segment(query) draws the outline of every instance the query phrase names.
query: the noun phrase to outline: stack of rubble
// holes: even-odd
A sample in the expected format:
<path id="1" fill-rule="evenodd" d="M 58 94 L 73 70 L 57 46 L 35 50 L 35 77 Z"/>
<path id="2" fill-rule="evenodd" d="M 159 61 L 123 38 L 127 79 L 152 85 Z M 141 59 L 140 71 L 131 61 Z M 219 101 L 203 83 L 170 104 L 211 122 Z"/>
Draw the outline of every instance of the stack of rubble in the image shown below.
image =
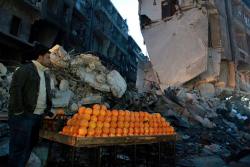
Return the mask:
<path id="1" fill-rule="evenodd" d="M 6 67 L 1 63 L 0 64 L 0 112 L 6 112 L 8 111 L 8 107 L 9 91 L 10 85 L 12 77 L 12 73 L 8 72 Z"/>
<path id="2" fill-rule="evenodd" d="M 121 98 L 127 89 L 127 85 L 125 81 L 121 75 L 115 70 L 110 71 L 104 66 L 102 64 L 99 58 L 91 54 L 81 54 L 74 56 L 70 56 L 61 46 L 57 45 L 51 49 L 51 57 L 52 67 L 51 74 L 53 82 L 55 86 L 55 98 L 53 99 L 53 103 L 54 107 L 68 107 L 72 111 L 77 111 L 80 105 L 98 103 L 104 103 L 107 97 Z"/>
<path id="3" fill-rule="evenodd" d="M 174 126 L 179 136 L 179 140 L 177 144 L 177 153 L 179 158 L 178 166 L 199 166 L 197 161 L 205 157 L 215 158 L 214 161 L 221 161 L 222 164 L 233 156 L 250 147 L 250 95 L 243 92 L 237 92 L 230 89 L 226 89 L 218 91 L 216 89 L 213 94 L 209 89 L 197 88 L 199 89 L 173 88 L 169 88 L 165 91 L 165 95 L 161 99 L 153 110 L 162 112 L 161 114 L 165 116 Z"/>

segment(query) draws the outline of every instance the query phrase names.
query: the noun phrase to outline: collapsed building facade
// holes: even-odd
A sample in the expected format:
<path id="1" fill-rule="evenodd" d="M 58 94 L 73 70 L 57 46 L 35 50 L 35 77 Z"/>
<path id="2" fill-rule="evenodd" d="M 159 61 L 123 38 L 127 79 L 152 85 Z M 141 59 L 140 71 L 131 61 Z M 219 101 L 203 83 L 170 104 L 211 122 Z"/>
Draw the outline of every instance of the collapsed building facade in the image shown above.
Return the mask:
<path id="1" fill-rule="evenodd" d="M 128 35 L 128 27 L 126 22 L 118 12 L 112 3 L 108 0 L 103 1 L 99 0 L 65 0 L 61 1 L 57 0 L 27 0 L 17 1 L 13 0 L 9 1 L 5 0 L 0 2 L 0 13 L 1 17 L 0 22 L 0 40 L 1 44 L 0 51 L 0 60 L 6 65 L 16 65 L 26 60 L 31 59 L 26 53 L 33 48 L 35 40 L 36 41 L 50 47 L 59 44 L 72 54 L 77 54 L 85 52 L 91 52 L 98 56 L 112 68 L 118 70 L 126 79 L 129 82 L 136 83 L 136 76 L 138 56 L 144 56 L 141 50 L 132 37 Z"/>
<path id="2" fill-rule="evenodd" d="M 172 1 L 164 0 L 144 0 L 140 1 L 140 12 L 142 33 L 155 71 L 162 89 L 166 88 L 173 85 L 190 85 L 194 86 L 206 84 L 206 88 L 226 87 L 235 88 L 238 90 L 249 91 L 249 76 L 250 40 L 249 36 L 250 28 L 250 5 L 248 0 L 230 0 L 226 1 L 212 0 L 201 1 L 185 0 L 179 1 L 181 12 Z"/>

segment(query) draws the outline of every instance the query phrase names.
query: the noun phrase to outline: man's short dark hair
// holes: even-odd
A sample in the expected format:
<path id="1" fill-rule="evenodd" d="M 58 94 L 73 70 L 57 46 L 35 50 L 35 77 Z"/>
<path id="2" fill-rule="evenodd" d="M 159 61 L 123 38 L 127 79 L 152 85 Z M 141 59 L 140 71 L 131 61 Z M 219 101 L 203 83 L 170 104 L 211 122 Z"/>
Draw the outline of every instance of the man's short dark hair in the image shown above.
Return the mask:
<path id="1" fill-rule="evenodd" d="M 39 55 L 43 55 L 47 53 L 52 53 L 48 50 L 50 49 L 44 45 L 43 45 L 39 43 L 35 43 L 34 50 L 33 54 L 34 58 L 38 58 Z"/>

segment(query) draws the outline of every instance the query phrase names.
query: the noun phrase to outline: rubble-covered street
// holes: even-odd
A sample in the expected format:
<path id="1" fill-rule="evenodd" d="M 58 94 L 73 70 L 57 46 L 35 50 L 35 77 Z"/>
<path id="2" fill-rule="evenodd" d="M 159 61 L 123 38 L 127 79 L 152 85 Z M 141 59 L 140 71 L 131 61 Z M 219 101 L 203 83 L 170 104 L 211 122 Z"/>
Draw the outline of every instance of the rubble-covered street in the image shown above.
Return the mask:
<path id="1" fill-rule="evenodd" d="M 82 0 L 36 0 L 14 1 L 2 0 L 0 6 L 0 167 L 12 167 L 9 160 L 14 157 L 20 167 L 66 167 L 70 166 L 105 167 L 224 167 L 250 167 L 250 0 Z M 13 156 L 25 150 L 24 156 Z M 141 44 L 134 38 L 139 34 Z"/>

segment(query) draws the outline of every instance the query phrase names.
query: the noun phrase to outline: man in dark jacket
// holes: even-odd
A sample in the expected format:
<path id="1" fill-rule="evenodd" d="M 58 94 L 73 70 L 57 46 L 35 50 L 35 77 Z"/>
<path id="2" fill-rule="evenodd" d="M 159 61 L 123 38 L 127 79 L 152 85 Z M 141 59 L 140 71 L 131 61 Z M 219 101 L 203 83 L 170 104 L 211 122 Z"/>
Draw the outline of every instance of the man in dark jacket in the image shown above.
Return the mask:
<path id="1" fill-rule="evenodd" d="M 50 94 L 51 90 L 50 83 L 50 79 L 48 75 L 45 71 L 50 64 L 50 53 L 48 49 L 44 46 L 40 45 L 35 46 L 34 56 L 36 56 L 35 60 L 28 64 L 23 65 L 14 72 L 12 81 L 10 89 L 9 112 L 10 141 L 9 146 L 9 167 L 25 167 L 34 146 L 37 142 L 39 137 L 39 132 L 41 121 L 44 115 L 54 116 L 50 111 L 51 107 L 51 98 Z"/>

